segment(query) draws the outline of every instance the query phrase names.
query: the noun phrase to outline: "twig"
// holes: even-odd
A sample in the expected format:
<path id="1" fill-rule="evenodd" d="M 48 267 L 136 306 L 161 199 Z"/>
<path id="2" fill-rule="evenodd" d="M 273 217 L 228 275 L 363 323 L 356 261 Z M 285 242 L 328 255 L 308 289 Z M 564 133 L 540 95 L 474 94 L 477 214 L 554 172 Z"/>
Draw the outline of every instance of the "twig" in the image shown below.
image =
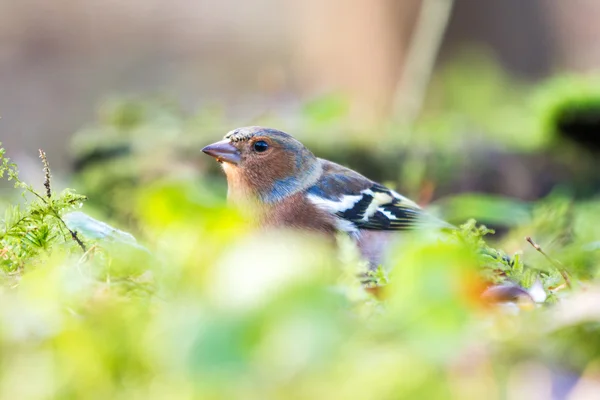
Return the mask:
<path id="1" fill-rule="evenodd" d="M 571 281 L 567 272 L 563 265 L 559 261 L 552 258 L 546 254 L 543 250 L 531 237 L 528 236 L 524 239 L 533 246 L 532 247 L 544 256 L 559 272 L 563 278 L 567 287 L 572 289 Z"/>
<path id="2" fill-rule="evenodd" d="M 67 228 L 69 231 L 72 237 L 77 243 L 85 253 L 87 250 L 85 245 L 78 236 L 78 235 L 77 231 L 74 231 L 68 228 Z M 62 219 L 61 220 L 62 222 Z M 64 224 L 64 221 L 63 222 Z"/>
<path id="3" fill-rule="evenodd" d="M 419 115 L 435 63 L 451 13 L 453 6 L 454 0 L 423 0 L 414 32 L 408 49 L 403 68 L 394 98 L 394 117 L 411 125 Z"/>
<path id="4" fill-rule="evenodd" d="M 42 149 L 39 149 L 39 157 L 42 161 L 43 165 L 43 170 L 45 179 L 44 180 L 44 186 L 46 189 L 46 196 L 49 200 L 50 199 L 52 194 L 50 180 L 51 182 L 51 176 L 49 164 L 47 159 L 46 154 Z"/>

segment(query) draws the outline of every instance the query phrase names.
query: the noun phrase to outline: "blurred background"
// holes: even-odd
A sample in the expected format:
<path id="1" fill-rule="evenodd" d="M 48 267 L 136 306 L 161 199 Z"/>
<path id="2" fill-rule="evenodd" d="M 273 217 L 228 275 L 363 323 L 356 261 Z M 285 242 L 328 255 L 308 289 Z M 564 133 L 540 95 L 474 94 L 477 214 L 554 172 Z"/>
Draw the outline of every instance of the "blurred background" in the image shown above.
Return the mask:
<path id="1" fill-rule="evenodd" d="M 233 0 L 117 1 L 63 0 L 49 4 L 43 0 L 3 1 L 0 28 L 0 103 L 3 138 L 9 146 L 21 151 L 44 147 L 56 154 L 64 152 L 73 133 L 94 119 L 95 110 L 108 96 L 166 94 L 177 100 L 188 111 L 216 102 L 226 106 L 228 114 L 250 119 L 267 111 L 290 112 L 302 102 L 327 93 L 340 92 L 349 96 L 353 113 L 359 118 L 386 118 L 393 112 L 394 96 L 402 96 L 399 85 L 407 64 L 418 23 L 421 0 L 396 1 L 388 0 L 322 1 Z M 433 25 L 439 31 L 421 42 L 421 51 L 433 51 L 435 72 L 457 58 L 466 49 L 475 48 L 511 79 L 529 83 L 538 82 L 558 72 L 589 73 L 598 67 L 600 55 L 594 44 L 600 30 L 595 25 L 600 9 L 594 0 L 578 0 L 568 5 L 558 1 L 493 1 L 459 0 L 431 2 L 434 8 Z M 471 85 L 477 85 L 477 76 L 472 76 Z"/>
<path id="2" fill-rule="evenodd" d="M 279 117 L 278 123 L 300 137 L 307 128 L 297 121 L 309 105 L 309 117 L 338 119 L 336 126 L 323 126 L 321 134 L 342 142 L 348 125 L 365 135 L 371 130 L 383 131 L 382 122 L 407 120 L 413 132 L 415 119 L 422 123 L 421 134 L 432 136 L 441 130 L 449 131 L 448 141 L 460 142 L 464 136 L 479 138 L 491 129 L 484 122 L 511 117 L 493 127 L 496 142 L 507 135 L 526 146 L 540 142 L 538 126 L 523 123 L 533 112 L 526 101 L 530 87 L 562 74 L 588 75 L 600 66 L 600 51 L 596 44 L 600 6 L 594 0 L 577 0 L 569 2 L 534 0 L 479 1 L 364 0 L 344 1 L 210 0 L 188 1 L 132 0 L 124 1 L 62 0 L 50 3 L 42 0 L 3 1 L 0 10 L 0 136 L 7 147 L 15 154 L 34 154 L 39 146 L 47 150 L 57 173 L 73 171 L 72 136 L 99 120 L 114 99 L 145 99 L 158 96 L 175 104 L 184 119 L 217 104 L 222 118 L 218 126 L 187 132 L 207 143 L 237 125 L 256 123 L 266 115 Z M 539 190 L 513 189 L 509 194 L 532 199 L 549 191 L 547 186 Z M 453 112 L 450 122 L 437 123 L 434 117 Z M 403 134 L 399 125 L 378 137 Z M 323 103 L 310 108 L 310 103 L 330 95 Z M 479 187 L 480 183 L 462 183 Z"/>

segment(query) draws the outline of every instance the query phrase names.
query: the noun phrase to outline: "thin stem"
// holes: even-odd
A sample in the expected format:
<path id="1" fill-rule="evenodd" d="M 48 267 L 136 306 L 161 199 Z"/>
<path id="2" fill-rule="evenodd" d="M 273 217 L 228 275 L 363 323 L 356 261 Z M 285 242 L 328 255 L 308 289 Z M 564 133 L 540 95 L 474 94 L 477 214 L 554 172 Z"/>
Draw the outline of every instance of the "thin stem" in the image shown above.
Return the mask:
<path id="1" fill-rule="evenodd" d="M 525 240 L 532 245 L 533 248 L 544 256 L 559 272 L 563 278 L 567 287 L 572 289 L 571 281 L 569 276 L 564 266 L 559 261 L 552 258 L 546 254 L 543 250 L 531 237 L 527 236 Z"/>
<path id="2" fill-rule="evenodd" d="M 39 149 L 39 157 L 42 161 L 43 165 L 43 170 L 45 179 L 44 180 L 44 186 L 46 189 L 46 196 L 49 200 L 50 199 L 52 194 L 51 185 L 50 180 L 51 182 L 51 174 L 48 159 L 47 161 L 46 153 L 41 149 Z"/>

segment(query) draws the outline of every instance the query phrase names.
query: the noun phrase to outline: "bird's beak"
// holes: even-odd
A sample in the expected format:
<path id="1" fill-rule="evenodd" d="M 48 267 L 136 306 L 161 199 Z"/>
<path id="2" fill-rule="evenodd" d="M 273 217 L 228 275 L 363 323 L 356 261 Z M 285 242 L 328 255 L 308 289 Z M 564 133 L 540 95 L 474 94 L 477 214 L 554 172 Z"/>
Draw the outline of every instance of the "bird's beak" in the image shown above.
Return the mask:
<path id="1" fill-rule="evenodd" d="M 238 164 L 240 161 L 240 152 L 236 147 L 231 144 L 229 140 L 224 140 L 211 144 L 203 148 L 201 151 L 215 158 L 219 162 L 226 162 L 234 164 Z"/>

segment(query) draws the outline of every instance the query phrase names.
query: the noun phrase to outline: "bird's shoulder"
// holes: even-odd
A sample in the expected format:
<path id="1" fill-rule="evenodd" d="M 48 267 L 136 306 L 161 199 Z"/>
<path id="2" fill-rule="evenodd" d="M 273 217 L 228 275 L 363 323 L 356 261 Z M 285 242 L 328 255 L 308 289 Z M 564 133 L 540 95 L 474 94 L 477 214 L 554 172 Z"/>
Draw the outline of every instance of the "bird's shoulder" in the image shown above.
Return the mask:
<path id="1" fill-rule="evenodd" d="M 336 163 L 323 159 L 317 159 L 321 167 L 321 175 L 314 185 L 310 187 L 308 191 L 312 194 L 333 200 L 338 199 L 343 195 L 355 195 L 366 189 L 370 188 L 375 183 L 364 176 L 353 170 Z"/>

